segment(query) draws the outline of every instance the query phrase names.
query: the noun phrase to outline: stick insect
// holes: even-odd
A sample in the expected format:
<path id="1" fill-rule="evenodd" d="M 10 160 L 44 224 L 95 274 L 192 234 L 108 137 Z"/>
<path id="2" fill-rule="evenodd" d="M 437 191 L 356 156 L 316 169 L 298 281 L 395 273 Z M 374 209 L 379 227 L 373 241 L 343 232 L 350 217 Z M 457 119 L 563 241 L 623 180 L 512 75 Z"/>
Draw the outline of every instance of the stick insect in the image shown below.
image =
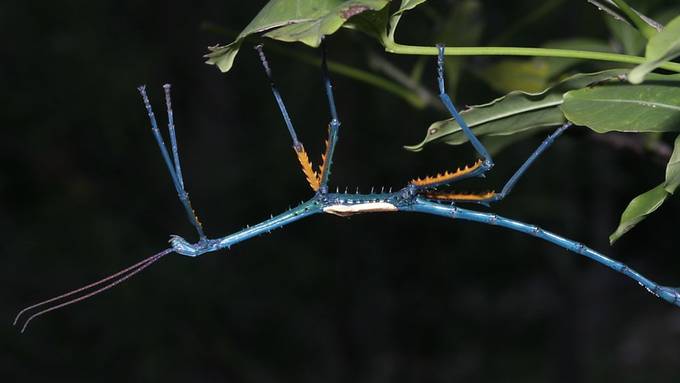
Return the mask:
<path id="1" fill-rule="evenodd" d="M 578 255 L 584 256 L 632 279 L 654 295 L 676 306 L 680 306 L 680 288 L 661 286 L 621 262 L 612 259 L 584 245 L 533 225 L 490 213 L 467 209 L 459 205 L 467 203 L 489 206 L 504 199 L 527 170 L 572 124 L 568 122 L 559 127 L 542 142 L 505 184 L 500 192 L 475 193 L 458 193 L 441 189 L 463 180 L 475 177 L 483 177 L 494 165 L 491 155 L 471 130 L 457 110 L 445 89 L 444 69 L 445 47 L 438 44 L 437 77 L 440 100 L 461 128 L 480 158 L 471 165 L 427 177 L 414 179 L 398 191 L 365 194 L 331 193 L 328 186 L 340 124 L 326 61 L 326 45 L 322 42 L 321 64 L 322 78 L 330 114 L 325 151 L 316 170 L 297 135 L 280 93 L 274 81 L 271 68 L 260 45 L 255 47 L 279 110 L 292 141 L 292 146 L 307 181 L 315 194 L 308 201 L 260 223 L 219 238 L 208 238 L 205 234 L 202 225 L 192 207 L 183 180 L 175 131 L 169 84 L 164 85 L 170 143 L 169 151 L 161 134 L 144 85 L 138 88 L 148 115 L 152 131 L 181 203 L 198 236 L 198 241 L 193 243 L 173 234 L 169 240 L 171 247 L 107 277 L 77 289 L 22 309 L 15 318 L 14 325 L 21 323 L 22 333 L 32 320 L 51 311 L 79 302 L 117 285 L 171 253 L 192 257 L 229 248 L 236 244 L 310 216 L 323 213 L 346 217 L 358 214 L 385 212 L 407 212 L 428 214 L 498 226 L 533 236 L 552 243 Z"/>

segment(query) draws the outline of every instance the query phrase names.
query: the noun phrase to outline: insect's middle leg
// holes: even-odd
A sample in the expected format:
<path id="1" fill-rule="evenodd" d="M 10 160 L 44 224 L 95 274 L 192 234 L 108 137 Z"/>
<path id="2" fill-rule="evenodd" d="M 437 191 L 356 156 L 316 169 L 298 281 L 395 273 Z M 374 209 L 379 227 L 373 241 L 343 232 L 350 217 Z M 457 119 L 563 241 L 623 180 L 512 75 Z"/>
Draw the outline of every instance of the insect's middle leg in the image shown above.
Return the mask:
<path id="1" fill-rule="evenodd" d="M 339 123 L 335 114 L 335 106 L 332 97 L 332 91 L 330 88 L 330 81 L 327 82 L 327 93 L 331 107 L 331 112 L 334 117 L 329 128 L 332 141 L 327 143 L 326 155 L 323 158 L 323 162 L 319 169 L 319 173 L 315 170 L 302 143 L 298 138 L 290 117 L 280 94 L 274 82 L 271 69 L 263 50 L 262 44 L 255 46 L 266 75 L 269 81 L 272 92 L 290 135 L 292 140 L 294 152 L 295 151 L 303 172 L 310 186 L 314 191 L 318 191 L 321 187 L 323 174 L 326 174 L 326 180 L 328 172 L 325 165 L 326 159 L 332 155 L 332 148 L 335 142 L 333 138 L 333 131 L 337 136 L 337 127 L 339 127 Z"/>

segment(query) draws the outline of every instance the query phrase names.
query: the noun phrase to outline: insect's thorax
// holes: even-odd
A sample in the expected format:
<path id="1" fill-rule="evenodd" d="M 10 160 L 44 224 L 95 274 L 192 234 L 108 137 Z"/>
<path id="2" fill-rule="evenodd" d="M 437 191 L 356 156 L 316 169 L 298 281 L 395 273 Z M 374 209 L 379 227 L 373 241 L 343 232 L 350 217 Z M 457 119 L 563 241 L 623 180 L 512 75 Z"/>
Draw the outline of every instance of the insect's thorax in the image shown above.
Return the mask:
<path id="1" fill-rule="evenodd" d="M 391 212 L 398 211 L 400 207 L 404 206 L 411 203 L 415 194 L 412 189 L 407 187 L 396 192 L 390 193 L 353 194 L 345 193 L 328 193 L 320 196 L 324 206 L 322 210 L 326 213 L 342 216 L 348 216 L 365 213 L 384 212 Z"/>

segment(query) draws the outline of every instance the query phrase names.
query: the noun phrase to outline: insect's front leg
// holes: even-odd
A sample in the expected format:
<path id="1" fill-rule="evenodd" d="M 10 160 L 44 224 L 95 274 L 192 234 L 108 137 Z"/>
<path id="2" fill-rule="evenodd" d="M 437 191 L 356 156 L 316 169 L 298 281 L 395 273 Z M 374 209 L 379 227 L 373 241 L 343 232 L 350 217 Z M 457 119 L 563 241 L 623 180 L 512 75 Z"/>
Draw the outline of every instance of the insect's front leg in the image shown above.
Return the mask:
<path id="1" fill-rule="evenodd" d="M 322 212 L 324 205 L 317 196 L 285 212 L 252 226 L 247 226 L 241 230 L 223 237 L 215 239 L 202 239 L 195 243 L 190 243 L 182 237 L 174 235 L 169 240 L 173 250 L 182 255 L 192 257 L 197 257 L 207 253 L 229 248 L 234 245 L 260 235 L 267 233 L 301 219 Z"/>
<path id="2" fill-rule="evenodd" d="M 156 119 L 149 101 L 145 86 L 140 86 L 138 89 L 142 97 L 151 125 L 152 131 L 172 180 L 180 201 L 184 208 L 188 218 L 196 230 L 201 240 L 206 238 L 201 223 L 192 207 L 188 194 L 185 188 L 180 163 L 174 123 L 170 92 L 171 84 L 165 84 L 164 89 L 166 102 L 168 121 L 168 131 L 170 138 L 172 154 L 172 160 L 165 143 L 158 128 Z"/>

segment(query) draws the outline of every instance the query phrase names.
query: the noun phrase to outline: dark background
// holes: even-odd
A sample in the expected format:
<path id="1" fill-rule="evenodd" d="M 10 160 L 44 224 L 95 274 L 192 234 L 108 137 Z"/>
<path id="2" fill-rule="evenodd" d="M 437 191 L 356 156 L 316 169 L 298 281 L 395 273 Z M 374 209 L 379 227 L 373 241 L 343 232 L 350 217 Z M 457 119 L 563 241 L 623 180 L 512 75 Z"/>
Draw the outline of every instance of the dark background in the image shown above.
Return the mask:
<path id="1" fill-rule="evenodd" d="M 10 323 L 19 308 L 84 284 L 163 249 L 170 232 L 194 239 L 157 150 L 136 86 L 146 82 L 160 122 L 165 125 L 161 84 L 171 82 L 186 185 L 209 236 L 221 236 L 275 214 L 310 196 L 260 67 L 248 40 L 229 74 L 202 63 L 207 46 L 233 38 L 202 27 L 207 21 L 238 32 L 266 1 L 120 2 L 6 2 L 0 4 L 0 117 L 2 121 L 0 187 L 1 312 L 2 316 L 0 368 L 3 381 L 380 382 L 501 381 L 668 382 L 680 379 L 680 311 L 645 292 L 627 278 L 542 241 L 503 229 L 427 216 L 401 214 L 356 216 L 350 219 L 319 215 L 221 252 L 195 259 L 171 255 L 128 282 L 89 301 L 37 319 L 23 336 Z M 582 241 L 665 284 L 680 285 L 680 263 L 677 252 L 679 202 L 674 199 L 611 248 L 607 241 L 629 199 L 661 182 L 665 167 L 647 156 L 594 140 L 585 128 L 575 128 L 559 141 L 494 211 Z M 402 186 L 411 178 L 472 161 L 471 148 L 435 145 L 420 153 L 407 153 L 401 145 L 420 142 L 429 123 L 447 116 L 434 109 L 416 110 L 397 97 L 363 83 L 335 75 L 336 97 L 343 124 L 331 184 L 369 190 L 371 186 Z M 322 148 L 328 116 L 317 69 L 272 52 L 270 60 L 301 137 L 314 160 Z M 507 45 L 536 46 L 549 40 L 577 36 L 609 38 L 602 15 L 584 1 L 569 1 L 512 36 Z M 483 2 L 484 45 L 537 5 L 533 1 Z M 367 37 L 346 30 L 329 39 L 331 59 L 367 70 L 364 49 L 381 50 Z M 542 139 L 536 135 L 502 152 L 485 187 L 498 188 Z M 432 46 L 435 34 L 424 10 L 411 12 L 402 22 L 400 41 Z M 465 71 L 456 102 L 461 105 L 486 102 L 500 95 Z M 407 71 L 418 58 L 379 54 Z M 428 65 L 423 84 L 434 89 L 434 58 Z M 449 2 L 432 1 L 430 12 L 448 13 Z M 468 67 L 489 65 L 497 58 L 469 58 Z M 280 45 L 291 54 L 318 52 L 296 45 Z M 671 0 L 647 2 L 656 9 L 674 4 Z"/>

